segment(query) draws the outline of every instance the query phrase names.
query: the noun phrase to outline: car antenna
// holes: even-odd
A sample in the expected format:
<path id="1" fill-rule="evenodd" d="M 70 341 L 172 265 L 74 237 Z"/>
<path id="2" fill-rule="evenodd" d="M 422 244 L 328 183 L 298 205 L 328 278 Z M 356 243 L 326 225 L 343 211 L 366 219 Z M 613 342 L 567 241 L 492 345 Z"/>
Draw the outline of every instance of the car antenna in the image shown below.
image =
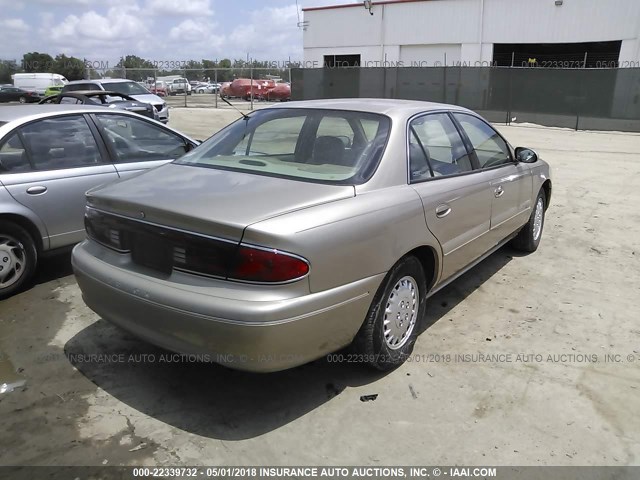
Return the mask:
<path id="1" fill-rule="evenodd" d="M 244 117 L 245 120 L 249 120 L 250 117 L 246 114 L 233 105 L 224 97 L 222 97 L 222 100 L 226 103 L 233 108 Z"/>

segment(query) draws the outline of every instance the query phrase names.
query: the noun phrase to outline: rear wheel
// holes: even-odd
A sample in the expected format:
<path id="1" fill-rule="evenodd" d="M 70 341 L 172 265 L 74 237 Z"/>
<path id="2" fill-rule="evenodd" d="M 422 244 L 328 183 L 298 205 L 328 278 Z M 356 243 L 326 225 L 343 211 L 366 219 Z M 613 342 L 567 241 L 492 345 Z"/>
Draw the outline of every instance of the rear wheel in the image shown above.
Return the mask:
<path id="1" fill-rule="evenodd" d="M 513 247 L 519 250 L 527 252 L 532 252 L 536 251 L 539 245 L 542 235 L 546 205 L 546 198 L 545 191 L 541 190 L 538 195 L 535 202 L 534 207 L 529 220 L 512 241 Z"/>
<path id="2" fill-rule="evenodd" d="M 19 102 L 22 104 L 26 103 L 26 97 L 22 96 L 20 97 L 19 98 Z"/>
<path id="3" fill-rule="evenodd" d="M 424 316 L 427 285 L 425 273 L 419 260 L 411 255 L 400 260 L 390 271 L 375 295 L 366 318 L 352 345 L 364 362 L 371 366 L 380 370 L 390 370 L 402 364 L 411 353 L 419 331 L 419 324 Z"/>
<path id="4" fill-rule="evenodd" d="M 34 273 L 37 261 L 37 251 L 33 240 L 28 232 L 20 226 L 12 222 L 0 220 L 0 299 L 6 298 L 17 292 L 31 277 Z"/>

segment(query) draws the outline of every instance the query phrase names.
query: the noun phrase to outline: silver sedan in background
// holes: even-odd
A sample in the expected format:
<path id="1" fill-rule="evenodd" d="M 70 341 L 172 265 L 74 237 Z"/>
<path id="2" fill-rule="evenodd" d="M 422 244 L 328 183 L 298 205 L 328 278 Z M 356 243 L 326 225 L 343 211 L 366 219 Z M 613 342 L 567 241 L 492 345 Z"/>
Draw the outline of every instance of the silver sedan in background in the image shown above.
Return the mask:
<path id="1" fill-rule="evenodd" d="M 89 191 L 85 221 L 89 239 L 73 249 L 72 264 L 85 301 L 99 315 L 150 342 L 177 352 L 192 354 L 235 368 L 254 371 L 275 371 L 306 363 L 351 344 L 358 360 L 384 370 L 400 365 L 410 353 L 425 315 L 426 299 L 505 243 L 528 252 L 537 250 L 551 193 L 550 167 L 530 148 L 513 148 L 494 128 L 474 112 L 455 106 L 402 100 L 346 99 L 299 102 L 258 110 L 233 123 L 178 160 L 138 176 Z"/>
<path id="2" fill-rule="evenodd" d="M 86 237 L 83 222 L 86 191 L 92 187 L 130 176 L 143 170 L 162 165 L 179 157 L 196 146 L 197 142 L 160 123 L 131 112 L 96 106 L 62 105 L 0 107 L 0 300 L 19 291 L 35 271 L 38 258 L 72 246 Z"/>

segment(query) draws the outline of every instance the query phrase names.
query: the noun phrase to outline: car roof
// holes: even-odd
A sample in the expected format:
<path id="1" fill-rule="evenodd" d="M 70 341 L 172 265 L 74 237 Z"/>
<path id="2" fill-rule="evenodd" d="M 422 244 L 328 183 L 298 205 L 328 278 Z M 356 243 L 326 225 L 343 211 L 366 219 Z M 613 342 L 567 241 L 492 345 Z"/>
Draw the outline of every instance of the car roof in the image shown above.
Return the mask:
<path id="1" fill-rule="evenodd" d="M 45 117 L 49 114 L 72 113 L 70 112 L 85 113 L 104 113 L 105 108 L 101 106 L 91 106 L 75 104 L 31 104 L 27 105 L 4 106 L 0 108 L 0 122 L 11 122 L 15 120 L 24 119 L 29 117 L 35 119 L 39 117 Z M 120 114 L 122 111 L 118 111 Z"/>
<path id="2" fill-rule="evenodd" d="M 106 90 L 73 90 L 75 91 L 64 92 L 58 95 L 68 96 L 79 95 L 91 97 L 94 96 L 129 96 L 127 95 L 112 91 Z"/>
<path id="3" fill-rule="evenodd" d="M 4 106 L 0 107 L 0 122 L 8 122 L 0 127 L 0 138 L 18 126 L 31 121 L 54 116 L 58 114 L 76 113 L 81 114 L 95 113 L 100 114 L 113 114 L 130 116 L 152 122 L 154 122 L 152 119 L 140 116 L 138 113 L 121 109 L 112 109 L 97 105 L 95 106 L 75 104 L 30 104 L 26 105 L 20 105 Z M 192 137 L 181 132 L 172 127 L 155 122 L 160 126 L 176 133 L 194 142 Z"/>
<path id="4" fill-rule="evenodd" d="M 106 82 L 111 83 L 132 82 L 136 83 L 132 80 L 119 78 L 105 78 L 103 79 L 81 80 L 70 81 L 68 84 L 80 84 L 85 83 L 100 84 Z"/>
<path id="5" fill-rule="evenodd" d="M 329 109 L 367 112 L 393 116 L 409 116 L 419 113 L 429 111 L 444 110 L 472 112 L 466 108 L 454 105 L 414 100 L 388 99 L 377 98 L 339 98 L 335 99 L 309 100 L 289 102 L 285 104 L 275 105 L 267 108 L 296 108 Z"/>

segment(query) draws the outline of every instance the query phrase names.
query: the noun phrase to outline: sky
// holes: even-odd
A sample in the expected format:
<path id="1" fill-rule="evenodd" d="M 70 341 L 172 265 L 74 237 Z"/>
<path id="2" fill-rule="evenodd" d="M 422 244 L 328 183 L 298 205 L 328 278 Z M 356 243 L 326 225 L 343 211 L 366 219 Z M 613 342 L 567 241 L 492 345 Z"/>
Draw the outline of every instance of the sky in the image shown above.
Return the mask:
<path id="1" fill-rule="evenodd" d="M 209 59 L 251 59 L 277 61 L 302 60 L 302 30 L 297 27 L 298 13 L 302 20 L 302 12 L 297 9 L 295 0 L 35 0 L 0 0 L 0 60 L 21 60 L 23 53 L 36 51 L 54 56 L 60 53 L 94 62 L 100 61 L 117 62 L 121 56 L 132 54 L 154 61 L 177 61 Z M 300 8 L 354 2 L 351 0 L 297 0 Z"/>

